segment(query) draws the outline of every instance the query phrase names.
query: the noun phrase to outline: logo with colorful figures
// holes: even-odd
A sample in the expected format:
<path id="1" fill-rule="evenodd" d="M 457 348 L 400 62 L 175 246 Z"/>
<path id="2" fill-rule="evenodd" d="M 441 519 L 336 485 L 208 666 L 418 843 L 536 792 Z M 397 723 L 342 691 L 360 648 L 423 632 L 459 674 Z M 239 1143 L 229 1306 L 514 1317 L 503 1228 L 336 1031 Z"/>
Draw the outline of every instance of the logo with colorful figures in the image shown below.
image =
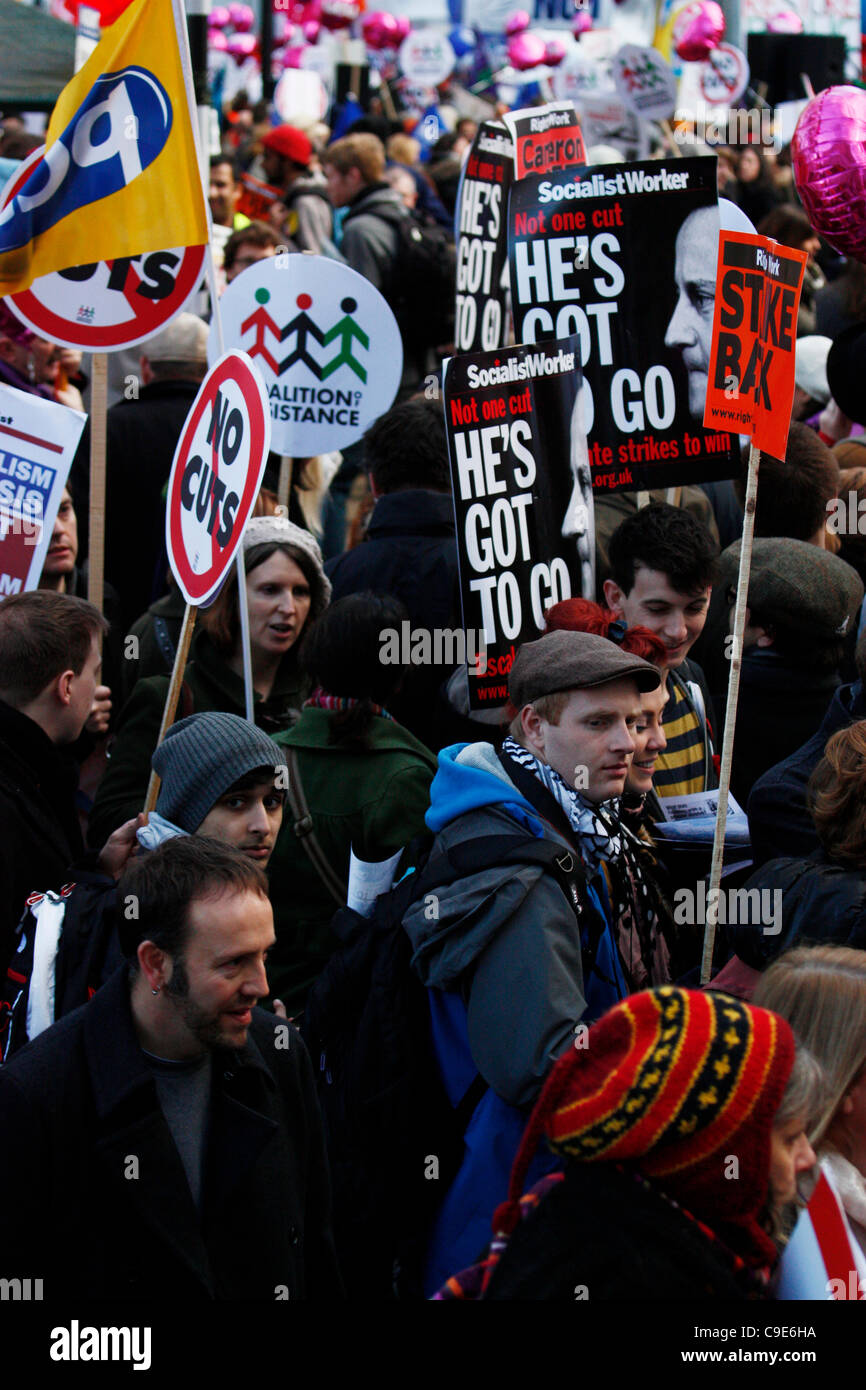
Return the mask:
<path id="1" fill-rule="evenodd" d="M 341 263 L 318 256 L 282 253 L 249 267 L 230 284 L 221 301 L 225 345 L 246 352 L 266 381 L 272 420 L 272 448 L 292 457 L 306 457 L 341 448 L 360 438 L 370 424 L 394 402 L 402 374 L 402 342 L 395 318 L 385 300 L 367 280 Z M 213 326 L 208 349 L 212 361 L 219 354 Z"/>

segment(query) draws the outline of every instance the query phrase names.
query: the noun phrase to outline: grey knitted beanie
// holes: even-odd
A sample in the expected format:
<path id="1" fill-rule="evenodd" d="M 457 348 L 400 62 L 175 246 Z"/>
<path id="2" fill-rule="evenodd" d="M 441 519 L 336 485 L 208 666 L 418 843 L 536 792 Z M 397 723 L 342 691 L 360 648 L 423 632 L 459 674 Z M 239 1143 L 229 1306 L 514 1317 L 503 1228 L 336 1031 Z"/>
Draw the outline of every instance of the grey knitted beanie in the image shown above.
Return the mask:
<path id="1" fill-rule="evenodd" d="M 217 712 L 203 712 L 186 717 L 173 725 L 152 757 L 152 767 L 162 780 L 156 806 L 157 813 L 189 834 L 195 833 L 216 802 L 232 785 L 257 767 L 266 766 L 276 769 L 287 766 L 283 750 L 256 726 L 233 714 Z"/>
<path id="2" fill-rule="evenodd" d="M 311 595 L 311 603 L 308 624 L 318 618 L 328 605 L 331 594 L 331 583 L 324 571 L 321 548 L 313 535 L 282 516 L 252 517 L 248 522 L 243 534 L 242 542 L 245 555 L 254 546 L 276 543 L 289 545 L 302 554 L 310 563 L 314 573 Z"/>

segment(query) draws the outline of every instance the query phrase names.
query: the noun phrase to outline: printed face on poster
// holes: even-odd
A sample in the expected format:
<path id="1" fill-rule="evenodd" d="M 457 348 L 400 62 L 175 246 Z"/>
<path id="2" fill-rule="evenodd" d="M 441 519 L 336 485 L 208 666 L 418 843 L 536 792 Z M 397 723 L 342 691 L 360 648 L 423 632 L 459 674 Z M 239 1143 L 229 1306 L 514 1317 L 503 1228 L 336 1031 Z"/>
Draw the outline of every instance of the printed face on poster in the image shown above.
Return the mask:
<path id="1" fill-rule="evenodd" d="M 0 599 L 37 588 L 72 460 L 86 420 L 85 414 L 4 385 L 0 387 Z"/>
<path id="2" fill-rule="evenodd" d="M 369 425 L 392 405 L 401 381 L 403 355 L 401 334 L 389 305 L 368 280 L 345 265 L 324 257 L 282 252 L 245 269 L 228 287 L 220 302 L 225 344 L 247 354 L 262 374 L 270 403 L 273 449 L 293 457 L 308 457 L 343 447 L 360 439 Z M 212 324 L 208 342 L 208 359 L 213 362 L 219 353 L 216 325 Z"/>
<path id="3" fill-rule="evenodd" d="M 466 631 L 483 632 L 483 655 L 469 670 L 470 707 L 476 709 L 491 708 L 507 699 L 507 677 L 519 646 L 543 630 L 545 610 L 554 603 L 577 594 L 593 595 L 594 525 L 591 479 L 585 439 L 581 427 L 582 385 L 576 336 L 560 342 L 545 342 L 534 348 L 519 346 L 498 352 L 466 354 L 447 360 L 444 376 L 444 401 L 457 532 L 463 618 Z"/>
<path id="4" fill-rule="evenodd" d="M 457 248 L 457 283 L 455 347 L 458 352 L 496 349 L 504 343 L 507 330 L 507 237 L 506 218 L 509 193 L 513 176 L 513 147 L 509 133 L 501 122 L 484 122 L 480 125 L 462 171 L 456 211 Z"/>
<path id="5" fill-rule="evenodd" d="M 719 223 L 714 159 L 696 158 L 557 172 L 518 181 L 512 189 L 509 218 L 509 253 L 515 337 L 525 343 L 577 333 L 586 388 L 584 423 L 595 489 L 646 489 L 729 478 L 736 474 L 740 452 L 736 434 L 704 431 L 703 416 L 711 349 Z"/>
<path id="6" fill-rule="evenodd" d="M 729 428 L 751 437 L 754 447 L 781 459 L 785 454 L 793 399 L 798 308 L 807 255 L 765 237 L 724 231 L 720 240 L 718 292 L 715 301 L 709 378 L 704 419 L 709 428 Z"/>

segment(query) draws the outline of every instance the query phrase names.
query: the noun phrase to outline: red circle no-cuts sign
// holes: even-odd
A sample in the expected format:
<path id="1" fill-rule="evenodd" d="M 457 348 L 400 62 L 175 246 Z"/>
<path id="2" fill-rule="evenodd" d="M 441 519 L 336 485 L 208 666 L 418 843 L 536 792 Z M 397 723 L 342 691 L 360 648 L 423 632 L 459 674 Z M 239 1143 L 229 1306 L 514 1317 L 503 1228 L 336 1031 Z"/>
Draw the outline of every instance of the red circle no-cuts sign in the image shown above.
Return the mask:
<path id="1" fill-rule="evenodd" d="M 168 489 L 166 513 L 166 542 L 171 569 L 188 604 L 205 605 L 216 593 L 234 556 L 260 487 L 270 444 L 270 414 L 265 386 L 260 374 L 245 354 L 233 349 L 222 356 L 209 372 L 191 408 L 175 453 Z"/>
<path id="2" fill-rule="evenodd" d="M 164 328 L 184 307 L 202 280 L 206 250 L 205 246 L 171 248 L 69 268 L 38 277 L 26 291 L 7 297 L 9 305 L 30 330 L 58 344 L 86 351 L 111 352 L 145 340 Z M 40 148 L 26 160 L 3 189 L 0 199 L 4 207 L 30 175 L 45 151 Z"/>

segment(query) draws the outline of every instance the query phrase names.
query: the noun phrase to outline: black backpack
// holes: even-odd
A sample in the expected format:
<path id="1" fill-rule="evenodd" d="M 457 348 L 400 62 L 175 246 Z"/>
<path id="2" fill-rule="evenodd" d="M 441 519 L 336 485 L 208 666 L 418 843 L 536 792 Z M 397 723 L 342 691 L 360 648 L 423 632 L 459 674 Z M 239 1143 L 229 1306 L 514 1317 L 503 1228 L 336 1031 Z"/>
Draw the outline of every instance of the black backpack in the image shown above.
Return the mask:
<path id="1" fill-rule="evenodd" d="M 87 1002 L 123 961 L 117 934 L 117 908 L 116 885 L 99 872 L 79 871 L 76 882 L 67 884 L 57 893 L 31 893 L 16 931 L 16 948 L 10 960 L 5 980 L 0 981 L 0 1062 L 5 1062 L 29 1041 L 27 1026 L 28 1005 L 34 981 L 34 961 L 37 939 L 50 928 L 48 920 L 41 920 L 44 907 L 64 907 L 54 954 L 49 956 L 47 975 L 35 984 L 41 996 L 47 988 L 53 996 L 53 1022 Z M 56 927 L 56 915 L 52 912 L 52 925 Z"/>
<path id="2" fill-rule="evenodd" d="M 406 851 L 417 868 L 377 900 L 369 919 L 346 907 L 335 913 L 331 927 L 340 945 L 308 996 L 301 1027 L 316 1073 L 332 1178 L 335 1240 L 349 1297 L 377 1299 L 422 1297 L 422 1267 L 434 1213 L 463 1160 L 463 1134 L 488 1085 L 477 1075 L 455 1110 L 449 1102 L 437 1067 L 431 1037 L 428 991 L 409 966 L 414 949 L 401 923 L 412 904 L 427 897 L 450 882 L 496 865 L 536 862 L 555 874 L 577 915 L 580 911 L 577 883 L 583 872 L 575 857 L 558 844 L 517 834 L 482 837 L 431 857 L 432 836 L 416 836 Z M 430 1180 L 428 1164 L 435 1156 L 437 1181 Z"/>
<path id="3" fill-rule="evenodd" d="M 396 317 L 406 347 L 415 352 L 428 348 L 453 344 L 455 331 L 456 277 L 456 246 L 442 226 L 421 224 L 412 215 L 377 207 L 370 212 L 397 230 L 397 252 L 384 293 Z"/>

